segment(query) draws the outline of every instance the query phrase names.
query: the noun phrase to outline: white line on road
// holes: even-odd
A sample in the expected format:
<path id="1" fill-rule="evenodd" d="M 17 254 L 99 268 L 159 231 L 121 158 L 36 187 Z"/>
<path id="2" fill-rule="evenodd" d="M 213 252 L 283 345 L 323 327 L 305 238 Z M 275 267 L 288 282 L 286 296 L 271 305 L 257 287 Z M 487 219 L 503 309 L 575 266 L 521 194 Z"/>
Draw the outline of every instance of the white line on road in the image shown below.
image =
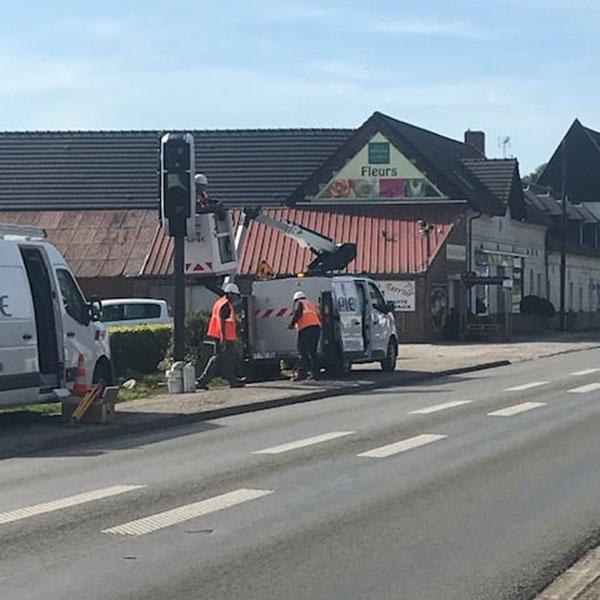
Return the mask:
<path id="1" fill-rule="evenodd" d="M 541 386 L 546 384 L 550 382 L 546 381 L 538 381 L 512 387 L 505 389 L 505 391 L 520 391 L 529 389 Z"/>
<path id="2" fill-rule="evenodd" d="M 580 387 L 574 388 L 567 391 L 569 393 L 587 393 L 599 390 L 600 388 L 600 383 L 594 383 L 586 385 Z"/>
<path id="3" fill-rule="evenodd" d="M 353 431 L 340 431 L 338 432 L 331 432 L 316 436 L 311 437 L 280 445 L 275 446 L 253 452 L 255 454 L 278 454 L 328 441 L 356 433 Z"/>
<path id="4" fill-rule="evenodd" d="M 472 403 L 472 401 L 452 401 L 423 408 L 409 412 L 408 414 L 420 414 L 424 415 L 429 414 L 459 406 Z"/>
<path id="5" fill-rule="evenodd" d="M 430 434 L 422 434 L 398 442 L 377 448 L 368 451 L 357 455 L 358 457 L 383 458 L 431 443 L 446 438 L 446 435 Z"/>
<path id="6" fill-rule="evenodd" d="M 245 489 L 239 489 L 234 491 L 201 501 L 176 508 L 110 528 L 102 531 L 104 533 L 136 536 L 140 536 L 218 511 L 227 508 L 271 494 L 273 490 Z"/>
<path id="7" fill-rule="evenodd" d="M 537 402 L 526 402 L 520 404 L 514 405 L 494 412 L 488 413 L 488 416 L 497 416 L 508 417 L 512 416 L 537 408 L 541 407 L 545 405 L 545 403 Z"/>
<path id="8" fill-rule="evenodd" d="M 4 513 L 0 513 L 0 524 L 4 524 L 48 513 L 105 498 L 147 487 L 144 485 L 118 485 L 72 496 L 57 500 L 26 507 Z"/>
<path id="9" fill-rule="evenodd" d="M 580 371 L 571 373 L 572 376 L 583 376 L 595 373 L 600 371 L 600 368 L 592 368 Z"/>

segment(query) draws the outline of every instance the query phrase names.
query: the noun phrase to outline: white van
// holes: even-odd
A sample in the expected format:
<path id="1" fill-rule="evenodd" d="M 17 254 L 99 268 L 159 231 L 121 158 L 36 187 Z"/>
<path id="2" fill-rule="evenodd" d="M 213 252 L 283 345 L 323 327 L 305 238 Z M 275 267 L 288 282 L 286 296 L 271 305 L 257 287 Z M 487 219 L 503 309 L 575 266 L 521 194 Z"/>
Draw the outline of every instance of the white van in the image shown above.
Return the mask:
<path id="1" fill-rule="evenodd" d="M 246 343 L 248 359 L 255 362 L 283 358 L 297 357 L 297 333 L 286 328 L 291 320 L 293 309 L 293 293 L 300 290 L 321 309 L 322 331 L 320 350 L 323 364 L 336 370 L 348 371 L 352 363 L 379 362 L 384 372 L 395 370 L 398 351 L 398 339 L 393 312 L 393 305 L 385 302 L 384 296 L 375 282 L 365 277 L 345 276 L 309 276 L 311 277 L 287 278 L 253 282 L 251 295 L 248 299 L 246 311 L 247 321 L 249 325 Z"/>
<path id="2" fill-rule="evenodd" d="M 55 401 L 69 394 L 75 382 L 80 354 L 83 355 L 87 383 L 98 382 L 109 384 L 113 382 L 108 336 L 102 324 L 96 321 L 101 308 L 99 302 L 87 302 L 64 258 L 53 245 L 43 240 L 46 236 L 44 229 L 0 224 L 0 406 L 15 406 L 30 403 Z"/>
<path id="3" fill-rule="evenodd" d="M 122 299 L 103 299 L 101 320 L 107 327 L 122 326 L 146 325 L 163 324 L 172 324 L 173 321 L 168 303 L 164 300 L 144 298 L 126 298 Z"/>

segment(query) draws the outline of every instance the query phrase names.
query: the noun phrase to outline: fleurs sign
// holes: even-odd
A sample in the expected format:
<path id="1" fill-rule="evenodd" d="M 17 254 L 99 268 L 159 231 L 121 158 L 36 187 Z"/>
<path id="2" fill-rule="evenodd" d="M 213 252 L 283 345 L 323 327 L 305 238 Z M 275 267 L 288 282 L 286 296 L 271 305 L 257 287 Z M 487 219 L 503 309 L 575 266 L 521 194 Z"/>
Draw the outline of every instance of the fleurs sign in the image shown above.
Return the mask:
<path id="1" fill-rule="evenodd" d="M 391 144 L 382 134 L 378 133 L 329 181 L 317 195 L 316 200 L 334 200 L 338 201 L 360 199 L 387 201 L 413 199 L 440 198 L 444 196 L 411 161 Z"/>

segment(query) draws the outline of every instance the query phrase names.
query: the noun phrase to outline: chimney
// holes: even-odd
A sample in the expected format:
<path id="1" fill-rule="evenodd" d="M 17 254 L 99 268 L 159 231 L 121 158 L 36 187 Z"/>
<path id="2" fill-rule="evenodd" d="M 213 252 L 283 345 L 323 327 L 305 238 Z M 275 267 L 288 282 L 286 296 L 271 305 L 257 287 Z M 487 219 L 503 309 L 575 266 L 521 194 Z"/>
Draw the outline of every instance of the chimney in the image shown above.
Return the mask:
<path id="1" fill-rule="evenodd" d="M 467 130 L 464 134 L 464 140 L 465 144 L 469 145 L 478 150 L 485 157 L 485 133 L 482 131 L 477 131 Z"/>

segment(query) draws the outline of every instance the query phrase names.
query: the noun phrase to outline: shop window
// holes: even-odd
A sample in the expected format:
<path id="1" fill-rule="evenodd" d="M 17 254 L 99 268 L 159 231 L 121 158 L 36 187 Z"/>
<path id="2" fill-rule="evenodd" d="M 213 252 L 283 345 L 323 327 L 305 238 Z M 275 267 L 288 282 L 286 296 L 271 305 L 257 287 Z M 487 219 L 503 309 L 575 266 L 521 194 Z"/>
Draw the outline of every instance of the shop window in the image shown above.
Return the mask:
<path id="1" fill-rule="evenodd" d="M 541 274 L 539 273 L 536 274 L 537 286 L 537 295 L 541 297 L 542 295 L 542 291 Z"/>

